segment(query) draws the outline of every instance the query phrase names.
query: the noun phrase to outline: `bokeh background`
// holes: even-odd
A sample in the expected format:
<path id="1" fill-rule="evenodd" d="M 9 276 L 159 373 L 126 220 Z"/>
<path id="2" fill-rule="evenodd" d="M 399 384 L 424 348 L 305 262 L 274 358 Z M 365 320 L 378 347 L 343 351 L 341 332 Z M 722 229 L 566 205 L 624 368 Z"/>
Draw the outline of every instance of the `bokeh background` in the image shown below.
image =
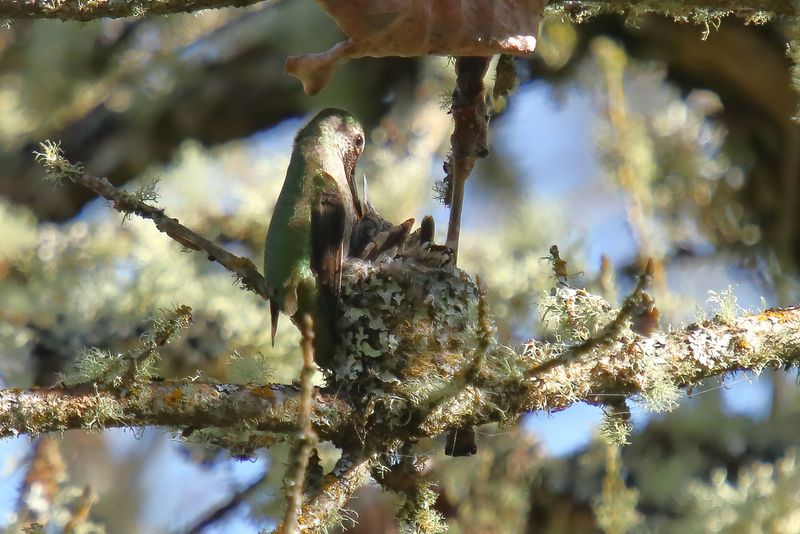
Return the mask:
<path id="1" fill-rule="evenodd" d="M 274 349 L 268 344 L 267 311 L 257 296 L 236 289 L 227 271 L 181 248 L 142 220 L 125 219 L 78 186 L 48 184 L 32 155 L 40 140 L 60 140 L 68 158 L 129 190 L 157 184 L 160 206 L 191 228 L 260 264 L 266 227 L 285 173 L 294 133 L 311 114 L 328 105 L 348 109 L 361 118 L 368 132 L 367 150 L 357 170 L 368 177 L 372 202 L 390 221 L 433 214 L 443 239 L 448 213 L 433 195 L 449 145 L 451 121 L 445 106 L 455 78 L 448 58 L 362 59 L 344 65 L 320 95 L 308 99 L 297 81 L 281 73 L 286 55 L 325 50 L 342 36 L 312 0 L 294 0 L 184 15 L 81 23 L 19 20 L 0 29 L 0 381 L 3 387 L 50 385 L 70 374 L 75 357 L 90 346 L 119 353 L 135 345 L 159 311 L 182 303 L 193 307 L 195 323 L 165 351 L 160 373 L 166 377 L 198 377 L 226 382 L 291 381 L 299 372 L 298 333 L 283 320 Z M 553 15 L 545 20 L 536 57 L 516 60 L 520 86 L 509 98 L 492 100 L 491 156 L 479 163 L 467 187 L 459 265 L 486 285 L 501 341 L 513 345 L 543 334 L 537 305 L 553 284 L 546 251 L 558 243 L 576 286 L 586 287 L 617 303 L 633 285 L 646 257 L 655 259 L 659 273 L 653 291 L 664 328 L 679 327 L 730 305 L 744 311 L 798 303 L 800 129 L 791 119 L 798 107 L 785 50 L 788 29 L 775 22 L 755 25 L 733 18 L 698 26 L 656 17 L 601 16 L 578 25 Z M 555 414 L 531 414 L 512 427 L 480 427 L 477 457 L 445 458 L 441 439 L 420 444 L 452 532 L 626 532 L 739 532 L 772 520 L 777 532 L 797 532 L 800 519 L 792 515 L 800 485 L 792 448 L 800 434 L 796 374 L 790 373 L 734 374 L 687 391 L 675 411 L 655 414 L 631 401 L 634 433 L 618 458 L 597 435 L 602 411 L 582 404 Z M 0 524 L 13 533 L 19 520 L 37 516 L 57 533 L 86 499 L 94 501 L 83 531 L 181 533 L 254 480 L 263 480 L 257 492 L 205 532 L 250 532 L 271 527 L 282 507 L 281 483 L 286 447 L 216 450 L 207 436 L 185 438 L 161 429 L 127 429 L 0 441 Z M 367 488 L 349 506 L 360 519 L 356 532 L 393 532 L 392 497 Z M 632 491 L 636 513 L 618 524 L 597 518 L 620 503 L 607 486 L 611 472 Z M 336 451 L 322 448 L 329 464 Z M 31 487 L 37 476 L 49 484 Z"/>

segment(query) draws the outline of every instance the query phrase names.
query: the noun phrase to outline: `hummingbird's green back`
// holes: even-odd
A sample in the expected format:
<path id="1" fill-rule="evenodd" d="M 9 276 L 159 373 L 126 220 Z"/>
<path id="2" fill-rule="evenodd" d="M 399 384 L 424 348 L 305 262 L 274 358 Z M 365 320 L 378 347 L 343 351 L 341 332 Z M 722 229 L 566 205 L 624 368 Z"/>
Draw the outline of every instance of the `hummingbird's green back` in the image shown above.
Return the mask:
<path id="1" fill-rule="evenodd" d="M 328 109 L 321 112 L 298 132 L 283 187 L 279 196 L 266 237 L 265 250 L 265 278 L 270 294 L 273 338 L 279 310 L 291 316 L 296 324 L 306 312 L 313 318 L 318 347 L 331 348 L 341 272 L 341 266 L 353 226 L 360 215 L 360 203 L 356 196 L 353 177 L 356 162 L 363 149 L 364 138 L 361 126 L 351 114 L 341 110 Z"/>

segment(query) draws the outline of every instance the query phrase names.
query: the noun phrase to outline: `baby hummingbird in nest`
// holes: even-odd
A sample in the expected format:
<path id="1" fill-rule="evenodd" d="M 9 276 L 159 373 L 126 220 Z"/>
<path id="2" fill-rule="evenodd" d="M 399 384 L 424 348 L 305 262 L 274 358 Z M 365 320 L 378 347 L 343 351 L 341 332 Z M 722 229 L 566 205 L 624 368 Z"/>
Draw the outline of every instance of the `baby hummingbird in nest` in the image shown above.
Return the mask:
<path id="1" fill-rule="evenodd" d="M 363 128 L 353 114 L 337 109 L 324 109 L 297 133 L 285 180 L 272 216 L 265 243 L 265 276 L 270 298 L 271 332 L 273 344 L 280 311 L 290 316 L 295 324 L 299 324 L 305 314 L 309 314 L 313 320 L 317 358 L 323 361 L 332 357 L 336 336 L 335 326 L 342 273 L 342 263 L 348 252 L 352 229 L 362 215 L 362 206 L 357 194 L 354 178 L 356 163 L 364 150 L 365 138 Z"/>

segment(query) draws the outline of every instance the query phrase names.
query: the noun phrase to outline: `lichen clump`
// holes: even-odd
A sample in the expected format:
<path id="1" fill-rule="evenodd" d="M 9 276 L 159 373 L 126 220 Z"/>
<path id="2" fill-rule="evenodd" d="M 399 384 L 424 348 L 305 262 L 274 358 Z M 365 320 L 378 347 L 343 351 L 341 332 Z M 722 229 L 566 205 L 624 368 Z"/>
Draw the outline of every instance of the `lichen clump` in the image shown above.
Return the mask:
<path id="1" fill-rule="evenodd" d="M 340 341 L 331 375 L 332 380 L 351 390 L 357 388 L 364 393 L 381 391 L 401 394 L 400 384 L 425 378 L 438 382 L 450 379 L 467 365 L 468 357 L 474 350 L 478 333 L 479 289 L 467 274 L 453 267 L 432 267 L 410 259 L 393 259 L 371 264 L 353 259 L 344 265 L 339 325 Z"/>

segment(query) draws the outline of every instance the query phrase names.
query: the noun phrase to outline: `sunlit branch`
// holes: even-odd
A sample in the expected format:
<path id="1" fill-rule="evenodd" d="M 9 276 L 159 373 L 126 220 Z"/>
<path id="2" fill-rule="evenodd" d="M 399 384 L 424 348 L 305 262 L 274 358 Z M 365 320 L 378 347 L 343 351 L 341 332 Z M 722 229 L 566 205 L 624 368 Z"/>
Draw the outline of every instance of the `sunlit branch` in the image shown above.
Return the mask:
<path id="1" fill-rule="evenodd" d="M 742 17 L 752 17 L 769 13 L 780 16 L 796 16 L 798 11 L 796 2 L 781 0 L 683 0 L 679 2 L 664 2 L 660 0 L 550 0 L 548 7 L 549 12 L 565 13 L 571 15 L 579 20 L 587 15 L 614 14 L 635 12 L 639 14 L 648 12 L 690 18 L 692 22 L 702 23 L 704 18 L 712 17 L 716 14 L 731 14 Z"/>
<path id="2" fill-rule="evenodd" d="M 589 338 L 552 359 L 548 360 L 529 371 L 528 378 L 540 375 L 555 367 L 564 365 L 577 359 L 597 348 L 614 342 L 622 329 L 625 323 L 633 314 L 637 305 L 641 303 L 644 292 L 651 285 L 654 274 L 654 263 L 649 260 L 643 273 L 640 277 L 636 287 L 632 293 L 626 297 L 615 318 L 596 335 Z"/>
<path id="3" fill-rule="evenodd" d="M 311 414 L 313 406 L 313 378 L 317 368 L 314 359 L 313 342 L 314 338 L 312 318 L 306 314 L 303 319 L 301 344 L 303 357 L 303 365 L 300 377 L 300 402 L 298 412 L 298 423 L 300 430 L 293 448 L 287 475 L 287 505 L 282 525 L 279 531 L 285 534 L 292 534 L 298 530 L 298 514 L 303 502 L 303 495 L 304 481 L 309 462 L 309 458 L 313 448 L 319 439 L 311 423 Z"/>
<path id="4" fill-rule="evenodd" d="M 448 176 L 446 178 L 450 192 L 449 198 L 450 214 L 446 245 L 453 250 L 457 258 L 466 180 L 471 173 L 477 159 L 488 155 L 488 113 L 484 89 L 483 78 L 489 66 L 490 57 L 460 57 L 455 60 L 456 86 L 453 95 L 451 110 L 454 122 L 454 129 L 451 139 L 451 154 L 446 167 Z"/>
<path id="5" fill-rule="evenodd" d="M 8 19 L 23 19 L 40 18 L 83 21 L 106 18 L 142 17 L 148 15 L 161 15 L 175 13 L 194 12 L 207 9 L 231 7 L 245 7 L 265 0 L 122 0 L 118 1 L 108 0 L 94 0 L 90 2 L 79 0 L 0 0 L 0 17 Z"/>
<path id="6" fill-rule="evenodd" d="M 286 385 L 247 386 L 227 384 L 209 384 L 194 382 L 153 381 L 136 384 L 128 390 L 87 385 L 26 389 L 14 388 L 0 391 L 0 438 L 28 434 L 33 435 L 77 429 L 99 430 L 104 428 L 123 427 L 162 426 L 178 430 L 189 429 L 245 427 L 254 430 L 286 433 L 298 430 L 297 416 L 301 393 L 295 387 Z M 315 430 L 322 439 L 335 439 L 338 431 L 347 427 L 345 423 L 352 415 L 351 406 L 331 395 L 315 390 L 311 421 Z"/>
<path id="7" fill-rule="evenodd" d="M 705 379 L 740 370 L 757 370 L 797 365 L 800 360 L 800 307 L 773 309 L 725 322 L 718 320 L 692 324 L 682 329 L 645 337 L 629 334 L 591 351 L 583 358 L 555 367 L 532 378 L 526 378 L 523 373 L 506 374 L 495 371 L 485 364 L 470 385 L 426 417 L 420 428 L 393 427 L 381 439 L 433 436 L 451 428 L 502 421 L 530 411 L 563 409 L 579 402 L 599 404 L 609 391 L 623 399 L 647 393 L 652 385 L 648 366 L 657 361 L 660 369 L 676 386 L 685 387 Z M 0 437 L 68 430 L 119 427 L 163 426 L 175 428 L 230 428 L 245 425 L 252 429 L 285 433 L 298 431 L 297 416 L 301 395 L 296 387 L 283 385 L 261 386 L 218 385 L 166 381 L 141 383 L 127 391 L 85 385 L 59 388 L 7 389 L 0 392 Z M 321 440 L 349 440 L 358 424 L 353 405 L 323 390 L 316 390 L 313 398 L 312 423 Z M 508 347 L 493 345 L 487 350 L 486 359 L 515 358 Z M 536 367 L 532 357 L 521 355 L 507 365 Z M 485 406 L 466 403 L 462 397 L 492 399 Z M 547 343 L 538 343 L 538 349 L 547 350 Z"/>
<path id="8" fill-rule="evenodd" d="M 106 18 L 141 17 L 148 15 L 161 15 L 231 7 L 244 7 L 260 3 L 276 3 L 275 0 L 120 0 L 95 0 L 87 3 L 80 0 L 0 0 L 0 18 L 13 19 L 28 19 L 37 18 L 84 21 Z M 550 9 L 568 13 L 578 17 L 586 14 L 617 13 L 633 10 L 667 14 L 671 11 L 706 13 L 710 10 L 729 11 L 745 17 L 767 12 L 782 16 L 792 16 L 797 14 L 796 3 L 786 0 L 684 0 L 680 3 L 672 2 L 667 5 L 659 0 L 550 0 Z"/>
<path id="9" fill-rule="evenodd" d="M 50 179 L 54 181 L 66 179 L 89 189 L 110 202 L 113 208 L 123 214 L 132 214 L 153 221 L 160 232 L 164 233 L 183 246 L 192 250 L 205 252 L 210 260 L 217 262 L 232 273 L 245 289 L 252 291 L 268 301 L 267 287 L 264 279 L 250 259 L 234 255 L 226 250 L 181 224 L 178 219 L 167 216 L 164 210 L 150 205 L 140 199 L 136 195 L 119 190 L 105 178 L 91 175 L 85 172 L 81 164 L 72 164 L 64 157 L 58 144 L 46 141 L 42 145 L 42 152 L 37 154 L 37 159 L 44 165 Z"/>

